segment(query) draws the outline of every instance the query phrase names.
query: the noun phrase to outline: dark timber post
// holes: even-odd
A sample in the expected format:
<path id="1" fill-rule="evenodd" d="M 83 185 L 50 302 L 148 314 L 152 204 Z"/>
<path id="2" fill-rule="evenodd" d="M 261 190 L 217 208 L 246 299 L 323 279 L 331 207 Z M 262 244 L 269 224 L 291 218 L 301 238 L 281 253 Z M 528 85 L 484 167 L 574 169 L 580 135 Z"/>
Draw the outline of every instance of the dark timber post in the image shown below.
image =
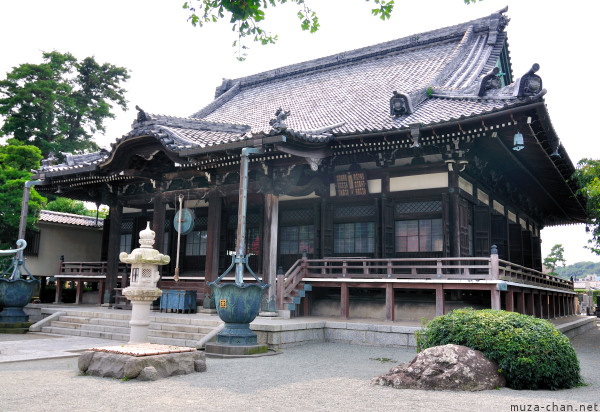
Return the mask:
<path id="1" fill-rule="evenodd" d="M 450 221 L 451 223 L 450 228 L 451 232 L 450 239 L 450 255 L 453 257 L 460 257 L 461 248 L 460 245 L 460 213 L 459 204 L 460 200 L 458 182 L 458 174 L 454 169 L 448 172 L 448 179 L 450 211 Z"/>
<path id="2" fill-rule="evenodd" d="M 349 290 L 348 285 L 346 282 L 342 282 L 341 285 L 341 295 L 340 300 L 341 298 L 340 313 L 341 317 L 347 319 L 349 316 Z"/>
<path id="3" fill-rule="evenodd" d="M 530 290 L 528 295 L 527 296 L 527 314 L 534 317 L 536 316 L 535 311 L 534 295 L 533 290 Z"/>
<path id="4" fill-rule="evenodd" d="M 120 237 L 123 206 L 116 198 L 110 206 L 110 224 L 107 260 L 106 289 L 104 302 L 109 304 L 111 292 L 116 288 L 118 275 L 120 244 Z"/>
<path id="5" fill-rule="evenodd" d="M 158 250 L 162 253 L 167 253 L 164 249 L 165 216 L 166 210 L 166 205 L 162 200 L 162 196 L 158 193 L 153 200 L 153 221 L 152 228 L 155 233 L 155 242 L 153 247 Z"/>
<path id="6" fill-rule="evenodd" d="M 443 284 L 436 285 L 436 316 L 443 316 L 445 311 L 445 306 L 444 295 L 443 286 Z"/>
<path id="7" fill-rule="evenodd" d="M 395 304 L 393 284 L 391 283 L 386 283 L 386 296 L 385 300 L 386 304 L 386 320 L 391 321 L 395 321 Z"/>
<path id="8" fill-rule="evenodd" d="M 514 312 L 514 292 L 512 288 L 508 286 L 508 290 L 505 293 L 505 310 L 510 312 Z"/>
<path id="9" fill-rule="evenodd" d="M 221 226 L 222 201 L 218 193 L 211 191 L 209 195 L 208 221 L 207 230 L 208 234 L 205 267 L 205 297 L 203 307 L 207 309 L 210 308 L 211 297 L 211 289 L 206 284 L 214 280 L 219 271 L 219 253 Z"/>

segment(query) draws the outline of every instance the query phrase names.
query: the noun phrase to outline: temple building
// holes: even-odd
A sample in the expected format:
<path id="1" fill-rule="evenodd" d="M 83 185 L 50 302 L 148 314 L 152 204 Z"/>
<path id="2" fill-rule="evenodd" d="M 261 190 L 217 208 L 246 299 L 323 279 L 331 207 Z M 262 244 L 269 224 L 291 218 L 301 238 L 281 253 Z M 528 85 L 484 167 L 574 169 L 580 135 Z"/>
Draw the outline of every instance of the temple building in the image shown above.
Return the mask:
<path id="1" fill-rule="evenodd" d="M 149 220 L 156 235 L 156 248 L 172 257 L 170 266 L 163 268 L 163 287 L 197 289 L 199 302 L 211 305 L 205 283 L 218 277 L 230 265 L 236 239 L 241 149 L 254 147 L 258 153 L 250 156 L 246 239 L 250 268 L 271 286 L 265 300 L 265 308 L 293 311 L 296 315 L 333 315 L 345 317 L 377 317 L 393 320 L 431 317 L 461 306 L 501 308 L 542 317 L 554 317 L 574 313 L 573 283 L 543 274 L 540 232 L 544 227 L 586 222 L 585 202 L 570 178 L 575 169 L 553 128 L 544 100 L 543 71 L 533 60 L 529 72 L 513 73 L 505 28 L 509 22 L 505 10 L 477 20 L 236 79 L 226 79 L 216 90 L 214 101 L 185 118 L 150 113 L 140 109 L 131 129 L 106 150 L 89 154 L 70 155 L 58 166 L 49 158 L 32 178 L 43 181 L 35 190 L 108 205 L 111 213 L 104 226 L 102 258 L 107 263 L 106 291 L 117 287 L 119 253 L 137 247 L 137 234 Z M 181 276 L 178 283 L 173 280 L 176 265 Z"/>

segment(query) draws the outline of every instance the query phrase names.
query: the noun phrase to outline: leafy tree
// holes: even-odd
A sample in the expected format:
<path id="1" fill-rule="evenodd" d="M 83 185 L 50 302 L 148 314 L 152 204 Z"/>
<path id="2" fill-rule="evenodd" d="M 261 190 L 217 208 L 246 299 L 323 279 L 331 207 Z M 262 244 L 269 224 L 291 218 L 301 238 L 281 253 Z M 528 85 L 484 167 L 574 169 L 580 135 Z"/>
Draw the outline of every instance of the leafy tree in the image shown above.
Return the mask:
<path id="1" fill-rule="evenodd" d="M 557 276 L 558 275 L 555 271 L 558 265 L 558 264 L 562 264 L 563 267 L 566 266 L 566 262 L 564 258 L 564 247 L 560 244 L 555 244 L 551 249 L 549 255 L 545 258 L 543 263 L 546 268 L 551 270 L 550 274 Z"/>
<path id="2" fill-rule="evenodd" d="M 0 130 L 0 136 L 7 136 L 40 148 L 43 156 L 47 157 L 49 153 L 69 152 L 74 153 L 99 149 L 92 139 L 94 132 L 105 132 L 104 119 L 114 118 L 113 105 L 126 109 L 125 91 L 120 84 L 129 78 L 127 69 L 106 63 L 101 65 L 92 57 L 88 57 L 79 62 L 71 53 L 43 52 L 43 63 L 39 64 L 26 63 L 12 69 L 0 83 L 0 117 L 5 121 Z"/>
<path id="3" fill-rule="evenodd" d="M 39 167 L 42 158 L 40 150 L 34 146 L 24 144 L 14 139 L 9 139 L 8 144 L 0 147 L 0 248 L 5 249 L 14 248 L 17 239 L 20 220 L 20 215 L 24 186 L 25 182 L 29 181 L 31 176 L 30 169 Z M 46 200 L 32 188 L 30 195 L 27 224 L 28 229 L 32 229 Z"/>
<path id="4" fill-rule="evenodd" d="M 68 213 L 86 216 L 91 216 L 95 217 L 97 212 L 95 210 L 91 210 L 86 207 L 84 203 L 80 201 L 62 197 L 59 197 L 54 200 L 48 203 L 45 208 L 47 210 L 59 212 Z M 107 217 L 107 210 L 101 208 L 98 211 L 98 217 L 103 218 Z"/>
<path id="5" fill-rule="evenodd" d="M 592 231 L 592 238 L 588 247 L 593 253 L 600 255 L 600 160 L 586 159 L 582 159 L 578 164 L 574 177 L 581 188 L 579 191 L 587 200 L 588 224 Z"/>
<path id="6" fill-rule="evenodd" d="M 317 13 L 309 6 L 307 0 L 190 0 L 184 2 L 183 8 L 189 11 L 188 21 L 194 26 L 202 26 L 207 23 L 216 22 L 225 18 L 227 12 L 233 30 L 238 36 L 238 40 L 234 41 L 233 46 L 238 45 L 242 50 L 248 47 L 240 45 L 242 38 L 249 36 L 263 45 L 276 43 L 277 36 L 267 32 L 257 24 L 265 19 L 265 9 L 292 2 L 298 6 L 297 15 L 302 30 L 312 33 L 316 32 L 320 26 Z M 394 7 L 394 0 L 373 0 L 375 7 L 371 10 L 372 14 L 383 20 L 389 19 Z M 244 60 L 245 54 L 238 50 L 238 60 Z M 464 4 L 476 3 L 478 0 L 464 0 Z"/>

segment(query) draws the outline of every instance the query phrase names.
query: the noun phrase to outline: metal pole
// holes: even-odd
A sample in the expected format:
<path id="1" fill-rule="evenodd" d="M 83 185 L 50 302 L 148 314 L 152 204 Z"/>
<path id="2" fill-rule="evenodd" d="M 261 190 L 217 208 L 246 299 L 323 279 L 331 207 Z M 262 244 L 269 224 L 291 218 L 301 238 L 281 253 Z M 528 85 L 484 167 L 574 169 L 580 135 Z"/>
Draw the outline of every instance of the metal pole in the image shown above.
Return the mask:
<path id="1" fill-rule="evenodd" d="M 30 195 L 31 186 L 38 185 L 42 184 L 42 181 L 38 180 L 36 181 L 29 181 L 25 182 L 23 195 L 21 212 L 18 239 L 25 239 L 26 225 L 27 224 L 28 206 Z M 21 259 L 24 251 L 20 250 L 18 254 L 17 259 Z"/>
<path id="2" fill-rule="evenodd" d="M 244 263 L 246 228 L 247 190 L 248 180 L 248 172 L 249 154 L 254 154 L 259 153 L 259 149 L 255 148 L 243 148 L 241 153 L 240 164 L 240 182 L 239 193 L 238 216 L 237 241 L 236 244 L 236 267 L 235 282 L 238 286 L 243 284 Z"/>

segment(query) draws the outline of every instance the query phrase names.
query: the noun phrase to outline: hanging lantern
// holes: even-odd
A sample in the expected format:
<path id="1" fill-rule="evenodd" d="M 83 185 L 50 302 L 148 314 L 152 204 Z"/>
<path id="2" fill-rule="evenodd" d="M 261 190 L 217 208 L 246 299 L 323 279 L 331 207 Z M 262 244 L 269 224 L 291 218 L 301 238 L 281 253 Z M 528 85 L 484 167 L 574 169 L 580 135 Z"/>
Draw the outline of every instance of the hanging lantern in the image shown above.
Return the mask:
<path id="1" fill-rule="evenodd" d="M 524 140 L 523 135 L 519 132 L 518 132 L 514 135 L 513 146 L 513 150 L 518 151 L 524 149 Z"/>

